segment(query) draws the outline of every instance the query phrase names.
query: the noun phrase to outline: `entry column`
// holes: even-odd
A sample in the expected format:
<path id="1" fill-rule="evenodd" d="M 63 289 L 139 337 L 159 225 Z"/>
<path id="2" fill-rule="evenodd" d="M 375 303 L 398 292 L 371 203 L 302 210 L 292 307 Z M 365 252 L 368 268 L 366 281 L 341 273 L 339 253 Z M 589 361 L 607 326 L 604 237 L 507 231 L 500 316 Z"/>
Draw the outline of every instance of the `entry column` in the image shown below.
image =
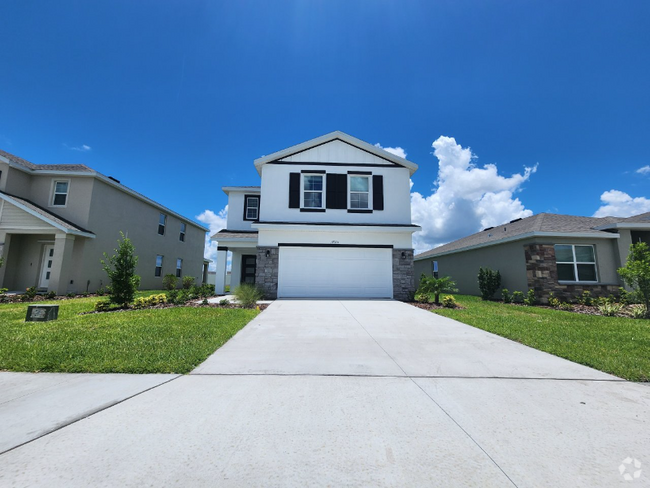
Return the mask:
<path id="1" fill-rule="evenodd" d="M 54 291 L 61 295 L 68 293 L 70 279 L 72 272 L 72 260 L 75 237 L 74 235 L 60 233 L 55 235 L 55 244 L 52 269 L 48 289 L 48 291 Z"/>

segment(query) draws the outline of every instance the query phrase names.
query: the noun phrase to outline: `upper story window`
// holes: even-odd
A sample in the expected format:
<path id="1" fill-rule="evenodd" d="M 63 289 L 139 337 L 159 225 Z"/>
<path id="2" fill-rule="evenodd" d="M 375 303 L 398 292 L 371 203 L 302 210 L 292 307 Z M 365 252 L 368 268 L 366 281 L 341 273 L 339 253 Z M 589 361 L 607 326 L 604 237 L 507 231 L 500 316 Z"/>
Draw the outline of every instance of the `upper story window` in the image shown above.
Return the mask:
<path id="1" fill-rule="evenodd" d="M 178 258 L 177 260 L 176 269 L 176 277 L 178 277 L 180 278 L 182 274 L 182 259 Z"/>
<path id="2" fill-rule="evenodd" d="M 318 174 L 303 174 L 303 208 L 324 208 L 324 175 Z"/>
<path id="3" fill-rule="evenodd" d="M 185 223 L 181 223 L 180 226 L 180 231 L 179 240 L 183 242 L 185 241 L 186 225 Z"/>
<path id="4" fill-rule="evenodd" d="M 156 257 L 155 276 L 158 277 L 162 276 L 163 256 L 161 255 L 157 255 Z"/>
<path id="5" fill-rule="evenodd" d="M 53 191 L 52 206 L 66 206 L 69 187 L 69 180 L 55 180 L 53 184 Z"/>
<path id="6" fill-rule="evenodd" d="M 244 196 L 244 220 L 249 221 L 255 221 L 259 219 L 259 212 L 260 200 L 259 196 L 249 195 Z"/>
<path id="7" fill-rule="evenodd" d="M 165 230 L 167 217 L 166 215 L 161 213 L 159 217 L 158 233 L 159 235 L 163 235 L 165 234 Z"/>
<path id="8" fill-rule="evenodd" d="M 369 180 L 370 180 L 369 176 L 359 176 L 355 175 L 349 177 L 350 192 L 349 197 L 349 209 L 369 209 L 369 191 L 370 187 Z"/>
<path id="9" fill-rule="evenodd" d="M 559 281 L 597 282 L 597 276 L 594 247 L 591 245 L 555 245 L 556 262 Z"/>

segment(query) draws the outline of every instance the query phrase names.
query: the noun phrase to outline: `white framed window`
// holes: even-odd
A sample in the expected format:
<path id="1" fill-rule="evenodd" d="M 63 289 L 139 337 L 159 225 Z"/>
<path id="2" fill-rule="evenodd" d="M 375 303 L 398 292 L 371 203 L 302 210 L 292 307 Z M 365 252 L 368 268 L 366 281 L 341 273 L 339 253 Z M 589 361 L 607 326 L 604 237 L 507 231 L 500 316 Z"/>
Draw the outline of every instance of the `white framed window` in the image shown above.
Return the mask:
<path id="1" fill-rule="evenodd" d="M 349 209 L 370 209 L 370 176 L 356 175 L 349 175 Z"/>
<path id="2" fill-rule="evenodd" d="M 185 223 L 181 223 L 180 226 L 180 232 L 179 239 L 181 242 L 185 242 L 186 225 Z"/>
<path id="3" fill-rule="evenodd" d="M 249 221 L 254 221 L 258 220 L 259 216 L 259 208 L 260 200 L 259 196 L 249 195 L 245 195 L 244 216 L 244 220 Z"/>
<path id="4" fill-rule="evenodd" d="M 155 276 L 158 277 L 162 276 L 163 256 L 164 255 L 157 255 L 156 257 Z"/>
<path id="5" fill-rule="evenodd" d="M 304 208 L 309 208 L 320 209 L 325 208 L 324 203 L 324 199 L 325 181 L 324 174 L 302 174 L 302 182 L 303 188 L 302 195 L 303 199 L 302 206 Z"/>
<path id="6" fill-rule="evenodd" d="M 69 180 L 53 180 L 53 193 L 51 206 L 55 206 L 64 207 L 67 205 L 67 199 L 69 188 Z"/>
<path id="7" fill-rule="evenodd" d="M 158 233 L 159 235 L 163 235 L 165 234 L 165 230 L 167 217 L 166 215 L 161 213 L 159 217 Z"/>
<path id="8" fill-rule="evenodd" d="M 585 282 L 598 282 L 595 256 L 594 245 L 581 245 L 563 244 L 555 246 L 556 261 L 558 277 L 558 281 Z"/>
<path id="9" fill-rule="evenodd" d="M 176 277 L 180 278 L 182 274 L 182 261 L 184 261 L 180 258 L 177 259 L 176 268 Z"/>

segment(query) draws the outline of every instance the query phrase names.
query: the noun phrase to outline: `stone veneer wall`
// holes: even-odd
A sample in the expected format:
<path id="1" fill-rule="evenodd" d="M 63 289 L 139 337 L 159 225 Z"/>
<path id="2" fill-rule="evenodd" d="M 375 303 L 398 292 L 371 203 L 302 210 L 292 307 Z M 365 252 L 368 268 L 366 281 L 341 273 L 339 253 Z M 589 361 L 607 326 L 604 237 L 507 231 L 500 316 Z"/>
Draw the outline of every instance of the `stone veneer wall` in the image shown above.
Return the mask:
<path id="1" fill-rule="evenodd" d="M 555 250 L 553 244 L 530 244 L 524 246 L 528 285 L 530 289 L 534 289 L 536 295 L 543 303 L 547 303 L 550 293 L 553 292 L 555 297 L 565 301 L 578 297 L 585 291 L 589 291 L 593 297 L 605 297 L 619 294 L 619 285 L 583 284 L 577 284 L 565 285 L 558 283 Z"/>
<path id="2" fill-rule="evenodd" d="M 277 299 L 278 279 L 279 255 L 279 247 L 257 247 L 256 273 L 255 282 L 258 287 L 263 290 L 265 299 Z M 268 249 L 270 253 L 269 257 L 265 256 Z"/>
<path id="3" fill-rule="evenodd" d="M 414 256 L 413 249 L 393 249 L 392 255 L 393 271 L 393 299 L 406 301 L 412 299 L 415 291 L 414 268 L 413 258 Z M 405 253 L 405 257 L 402 259 L 402 253 Z"/>

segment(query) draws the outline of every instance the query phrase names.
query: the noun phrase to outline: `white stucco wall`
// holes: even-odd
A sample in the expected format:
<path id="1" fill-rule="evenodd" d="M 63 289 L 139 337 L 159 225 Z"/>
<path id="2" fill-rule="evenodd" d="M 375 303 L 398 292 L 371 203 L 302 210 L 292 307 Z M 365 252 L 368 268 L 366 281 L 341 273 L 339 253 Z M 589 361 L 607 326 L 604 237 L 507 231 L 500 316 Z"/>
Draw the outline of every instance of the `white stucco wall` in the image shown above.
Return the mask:
<path id="1" fill-rule="evenodd" d="M 259 196 L 259 190 L 247 189 L 240 190 L 228 190 L 228 204 L 227 229 L 232 230 L 251 230 L 251 221 L 244 220 L 244 199 L 246 195 L 255 195 Z"/>
<path id="2" fill-rule="evenodd" d="M 384 232 L 356 227 L 342 230 L 333 230 L 329 226 L 321 228 L 312 225 L 308 229 L 294 230 L 259 230 L 259 246 L 276 246 L 281 243 L 321 244 L 384 245 L 391 245 L 396 248 L 408 249 L 412 247 L 412 235 L 413 229 L 407 229 L 396 232 Z"/>
<path id="3" fill-rule="evenodd" d="M 260 221 L 319 222 L 366 223 L 399 224 L 411 224 L 409 171 L 407 168 L 394 166 L 369 166 L 360 164 L 345 166 L 312 165 L 308 166 L 299 165 L 267 164 L 262 167 L 261 212 Z M 370 213 L 348 213 L 346 209 L 328 209 L 324 212 L 302 212 L 297 208 L 289 208 L 289 173 L 300 173 L 302 170 L 318 170 L 333 173 L 345 174 L 349 171 L 370 171 L 374 175 L 383 175 L 384 210 L 377 210 Z M 372 196 L 372 187 L 369 192 Z"/>

